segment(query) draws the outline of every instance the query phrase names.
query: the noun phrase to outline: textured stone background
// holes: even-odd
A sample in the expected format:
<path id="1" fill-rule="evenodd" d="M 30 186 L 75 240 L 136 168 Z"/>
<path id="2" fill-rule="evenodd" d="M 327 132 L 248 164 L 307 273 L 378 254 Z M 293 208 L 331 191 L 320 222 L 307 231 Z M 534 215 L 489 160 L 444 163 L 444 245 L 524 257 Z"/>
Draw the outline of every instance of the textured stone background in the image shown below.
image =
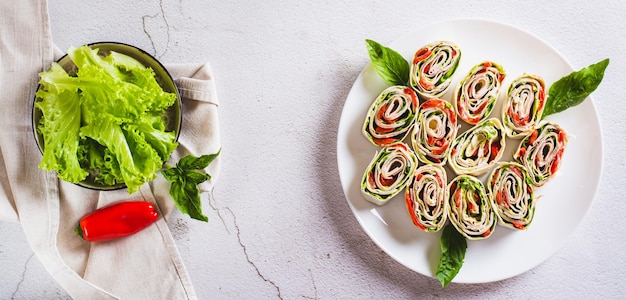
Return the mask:
<path id="1" fill-rule="evenodd" d="M 53 40 L 61 49 L 97 41 L 117 41 L 133 44 L 153 54 L 164 63 L 210 62 L 217 80 L 223 145 L 222 170 L 213 200 L 203 199 L 211 222 L 205 225 L 175 213 L 169 223 L 200 299 L 246 298 L 265 299 L 405 299 L 430 298 L 475 299 L 515 299 L 626 298 L 622 285 L 626 276 L 625 201 L 620 187 L 625 186 L 626 150 L 625 116 L 626 48 L 626 2 L 620 0 L 598 1 L 520 1 L 516 4 L 499 1 L 201 1 L 184 0 L 174 1 L 52 1 L 49 5 Z M 336 164 L 336 134 L 343 104 L 356 77 L 369 61 L 363 40 L 367 38 L 386 43 L 425 24 L 455 18 L 482 18 L 508 23 L 537 35 L 562 53 L 577 69 L 610 56 L 611 62 L 601 87 L 592 95 L 603 127 L 604 167 L 599 192 L 588 214 L 563 248 L 545 262 L 526 273 L 500 282 L 473 285 L 452 284 L 443 291 L 436 280 L 415 273 L 391 259 L 368 238 L 350 211 L 343 194 Z M 63 299 L 67 297 L 32 254 L 18 223 L 1 223 L 0 228 L 0 299 Z"/>

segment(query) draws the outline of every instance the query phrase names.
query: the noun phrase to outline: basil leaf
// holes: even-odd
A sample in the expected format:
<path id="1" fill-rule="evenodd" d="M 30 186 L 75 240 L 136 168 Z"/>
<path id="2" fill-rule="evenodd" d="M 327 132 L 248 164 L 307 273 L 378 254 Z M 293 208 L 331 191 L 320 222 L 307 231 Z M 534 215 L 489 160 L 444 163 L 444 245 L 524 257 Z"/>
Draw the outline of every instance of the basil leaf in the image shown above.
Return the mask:
<path id="1" fill-rule="evenodd" d="M 175 204 L 182 213 L 188 214 L 191 218 L 207 222 L 208 218 L 202 211 L 200 195 L 198 184 L 211 179 L 211 175 L 197 171 L 207 167 L 221 153 L 221 148 L 217 153 L 208 155 L 203 155 L 199 157 L 188 155 L 180 159 L 176 166 L 161 170 L 162 176 L 171 183 L 169 192 Z"/>
<path id="2" fill-rule="evenodd" d="M 210 179 L 212 177 L 208 174 L 203 173 L 193 170 L 188 170 L 185 172 L 185 176 L 188 181 L 197 185 L 201 183 Z"/>
<path id="3" fill-rule="evenodd" d="M 161 170 L 161 173 L 165 179 L 171 182 L 171 181 L 175 181 L 176 179 L 179 175 L 178 169 L 174 168 L 169 168 L 171 169 L 165 169 Z"/>
<path id="4" fill-rule="evenodd" d="M 187 182 L 184 186 L 186 201 L 187 211 L 190 217 L 197 220 L 208 222 L 208 217 L 202 213 L 201 201 L 200 196 L 199 190 L 197 185 L 191 182 Z"/>
<path id="5" fill-rule="evenodd" d="M 220 148 L 217 153 L 208 155 L 204 155 L 197 157 L 190 155 L 184 157 L 180 160 L 178 164 L 181 169 L 202 169 L 207 167 L 219 154 L 221 150 Z"/>
<path id="6" fill-rule="evenodd" d="M 181 213 L 188 214 L 191 218 L 206 222 L 208 222 L 208 217 L 202 213 L 201 203 L 199 191 L 197 185 L 190 182 L 179 181 L 171 182 L 170 190 L 170 194 L 174 200 L 175 203 L 181 212 Z"/>
<path id="7" fill-rule="evenodd" d="M 467 241 L 456 229 L 453 225 L 449 224 L 444 227 L 444 228 L 440 238 L 440 245 L 442 253 L 436 275 L 441 284 L 445 288 L 457 274 L 462 267 L 467 247 Z"/>
<path id="8" fill-rule="evenodd" d="M 399 53 L 372 40 L 366 39 L 366 44 L 369 56 L 374 67 L 379 76 L 390 85 L 405 85 L 408 83 L 409 79 L 410 68 L 408 63 Z"/>
<path id="9" fill-rule="evenodd" d="M 558 80 L 549 88 L 548 97 L 546 101 L 542 119 L 549 115 L 558 113 L 583 102 L 585 98 L 593 92 L 599 85 L 603 78 L 605 70 L 610 62 L 608 58 L 597 63 L 565 76 Z"/>

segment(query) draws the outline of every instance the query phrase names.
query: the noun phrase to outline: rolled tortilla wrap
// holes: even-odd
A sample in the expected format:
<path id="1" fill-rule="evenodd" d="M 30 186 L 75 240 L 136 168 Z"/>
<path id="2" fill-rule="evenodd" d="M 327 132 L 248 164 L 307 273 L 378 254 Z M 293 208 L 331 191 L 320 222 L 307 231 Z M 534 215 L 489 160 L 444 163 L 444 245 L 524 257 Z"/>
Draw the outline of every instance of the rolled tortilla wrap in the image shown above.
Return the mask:
<path id="1" fill-rule="evenodd" d="M 468 174 L 476 176 L 482 175 L 502 157 L 506 142 L 502 126 L 499 120 L 495 118 L 490 118 L 481 122 L 458 136 L 454 141 L 448 157 L 448 164 L 453 169 L 456 174 Z"/>
<path id="2" fill-rule="evenodd" d="M 446 173 L 441 165 L 426 164 L 420 167 L 416 170 L 415 174 L 406 189 L 405 199 L 407 210 L 415 226 L 424 231 L 429 232 L 434 232 L 439 230 L 446 224 L 448 211 L 447 206 L 447 180 Z"/>
<path id="3" fill-rule="evenodd" d="M 404 86 L 392 86 L 385 89 L 375 100 L 370 107 L 364 123 L 362 132 L 369 141 L 378 146 L 385 146 L 403 140 L 413 127 L 414 125 L 419 103 L 416 93 L 411 88 Z"/>
<path id="4" fill-rule="evenodd" d="M 502 106 L 502 122 L 507 136 L 511 138 L 520 139 L 530 134 L 536 127 L 542 116 L 546 99 L 545 84 L 542 78 L 536 75 L 525 74 L 515 79 L 509 86 L 505 102 Z"/>
<path id="5" fill-rule="evenodd" d="M 470 175 L 459 175 L 448 184 L 448 198 L 449 218 L 454 227 L 464 236 L 471 240 L 485 239 L 493 233 L 497 224 L 497 218 L 481 181 L 475 177 Z"/>
<path id="6" fill-rule="evenodd" d="M 495 105 L 503 81 L 506 75 L 505 70 L 499 65 L 490 61 L 485 61 L 473 67 L 461 81 L 455 93 L 453 100 L 455 107 L 460 118 L 467 123 L 474 125 L 489 117 Z"/>
<path id="7" fill-rule="evenodd" d="M 418 92 L 423 97 L 427 99 L 441 97 L 448 89 L 452 80 L 452 77 L 458 66 L 461 56 L 461 49 L 455 44 L 448 41 L 437 41 L 420 48 L 415 54 L 413 60 L 410 66 L 410 86 Z"/>
<path id="8" fill-rule="evenodd" d="M 559 169 L 561 160 L 568 141 L 567 133 L 558 124 L 547 122 L 543 122 L 529 135 L 523 139 L 513 157 L 526 168 L 531 184 L 536 187 L 540 187 L 550 180 Z"/>
<path id="9" fill-rule="evenodd" d="M 431 99 L 422 103 L 419 110 L 417 120 L 411 135 L 411 142 L 418 158 L 421 162 L 429 164 L 445 164 L 452 143 L 456 137 L 458 128 L 457 124 L 456 113 L 453 107 L 449 102 L 438 99 Z"/>
<path id="10" fill-rule="evenodd" d="M 492 205 L 501 225 L 511 228 L 521 230 L 525 230 L 531 223 L 533 219 L 535 210 L 535 201 L 533 188 L 528 179 L 526 169 L 522 165 L 512 162 L 505 162 L 498 165 L 489 176 L 487 187 Z"/>
<path id="11" fill-rule="evenodd" d="M 405 188 L 417 168 L 418 162 L 412 150 L 405 143 L 398 142 L 387 146 L 378 151 L 365 171 L 361 184 L 361 189 L 362 193 L 367 200 L 378 205 L 384 204 Z"/>

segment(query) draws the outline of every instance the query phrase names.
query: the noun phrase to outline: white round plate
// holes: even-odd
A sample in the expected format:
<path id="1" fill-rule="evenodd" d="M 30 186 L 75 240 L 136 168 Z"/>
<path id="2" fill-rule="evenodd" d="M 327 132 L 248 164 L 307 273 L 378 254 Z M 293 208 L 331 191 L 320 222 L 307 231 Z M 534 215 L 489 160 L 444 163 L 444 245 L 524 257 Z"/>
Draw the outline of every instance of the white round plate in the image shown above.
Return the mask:
<path id="1" fill-rule="evenodd" d="M 471 283 L 481 283 L 505 279 L 522 273 L 538 265 L 557 251 L 576 228 L 586 214 L 594 198 L 600 181 L 602 165 L 602 141 L 601 130 L 596 110 L 590 98 L 578 106 L 545 118 L 560 125 L 568 132 L 569 142 L 563 157 L 560 169 L 554 178 L 535 192 L 538 199 L 534 221 L 526 231 L 516 231 L 499 225 L 491 237 L 478 241 L 469 241 L 464 264 L 452 282 Z M 378 149 L 367 140 L 361 132 L 367 110 L 372 102 L 387 85 L 369 63 L 355 82 L 345 102 L 338 130 L 337 153 L 339 175 L 347 201 L 359 223 L 374 242 L 391 257 L 408 268 L 424 275 L 434 277 L 440 256 L 439 233 L 427 233 L 415 228 L 407 212 L 402 193 L 381 207 L 365 200 L 360 191 L 360 183 L 366 168 Z M 553 48 L 535 36 L 509 25 L 483 20 L 453 20 L 429 25 L 401 37 L 387 46 L 397 51 L 409 61 L 418 49 L 430 42 L 438 40 L 449 40 L 458 44 L 462 52 L 461 61 L 454 77 L 451 89 L 441 98 L 450 101 L 453 89 L 473 65 L 485 60 L 491 60 L 501 64 L 508 74 L 503 83 L 498 103 L 501 103 L 510 82 L 524 72 L 537 74 L 543 77 L 548 88 L 557 80 L 573 71 L 573 67 Z M 508 140 L 502 161 L 510 161 L 519 141 Z M 497 104 L 491 116 L 499 117 L 501 106 Z M 448 170 L 449 181 L 454 175 Z M 368 55 L 363 43 L 363 54 Z"/>

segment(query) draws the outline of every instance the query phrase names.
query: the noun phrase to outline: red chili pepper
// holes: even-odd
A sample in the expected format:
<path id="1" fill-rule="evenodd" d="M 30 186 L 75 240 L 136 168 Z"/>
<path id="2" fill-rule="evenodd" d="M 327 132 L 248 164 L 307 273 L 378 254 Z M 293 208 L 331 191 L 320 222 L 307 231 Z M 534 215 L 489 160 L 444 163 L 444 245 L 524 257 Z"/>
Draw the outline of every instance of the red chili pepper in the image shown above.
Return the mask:
<path id="1" fill-rule="evenodd" d="M 154 205 L 151 203 L 143 201 L 129 201 L 127 202 L 122 202 L 101 208 L 83 217 L 76 228 L 76 232 L 85 240 L 91 242 L 98 242 L 116 239 L 128 236 L 138 232 L 156 221 L 159 215 Z"/>

